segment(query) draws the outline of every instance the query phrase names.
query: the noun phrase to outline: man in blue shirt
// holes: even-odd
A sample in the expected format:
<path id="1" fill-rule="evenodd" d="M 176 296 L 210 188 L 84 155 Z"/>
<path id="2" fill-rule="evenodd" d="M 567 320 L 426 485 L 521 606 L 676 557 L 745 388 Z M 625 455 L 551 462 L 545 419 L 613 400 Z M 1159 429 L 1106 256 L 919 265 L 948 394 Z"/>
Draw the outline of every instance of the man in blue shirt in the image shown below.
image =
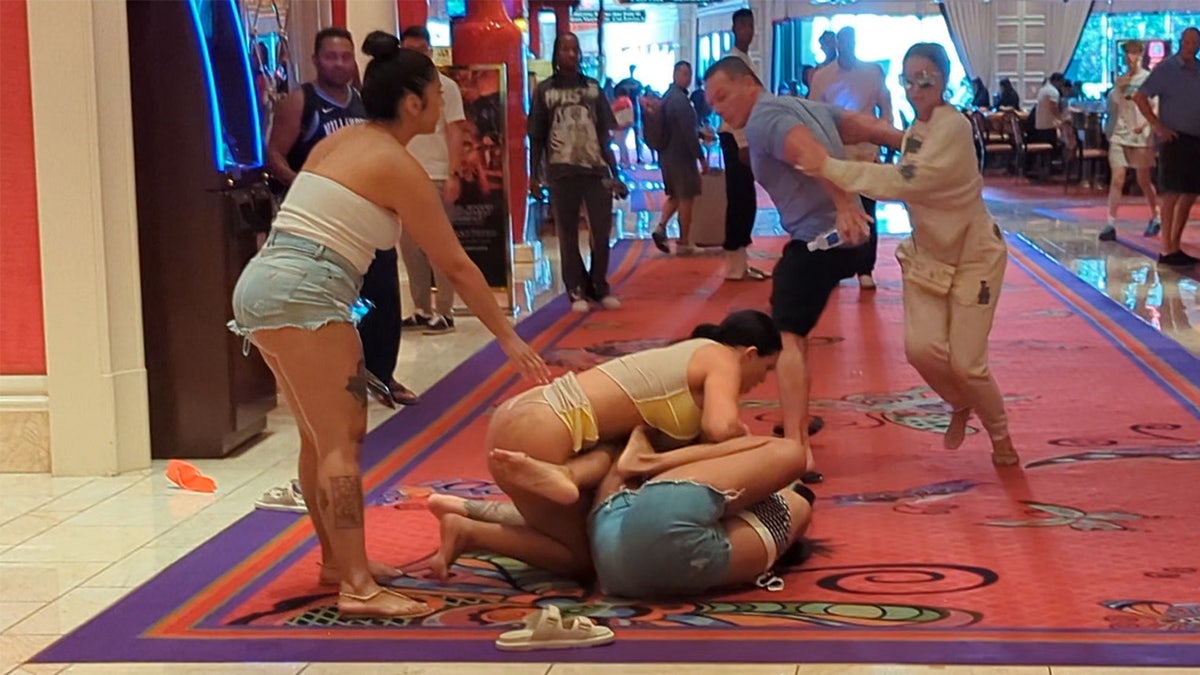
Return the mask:
<path id="1" fill-rule="evenodd" d="M 1162 201 L 1161 225 L 1162 251 L 1158 259 L 1159 264 L 1183 267 L 1194 266 L 1200 259 L 1181 250 L 1181 237 L 1193 204 L 1200 192 L 1200 64 L 1196 58 L 1200 46 L 1200 29 L 1189 27 L 1182 32 L 1179 52 L 1157 64 L 1134 96 L 1134 101 L 1159 138 L 1159 190 Z M 1156 115 L 1150 103 L 1150 97 L 1158 97 L 1159 109 Z"/>
<path id="2" fill-rule="evenodd" d="M 778 98 L 768 92 L 742 59 L 726 57 L 710 67 L 705 77 L 707 98 L 724 121 L 733 127 L 743 129 L 749 146 L 750 164 L 757 180 L 769 194 L 791 239 L 774 271 L 771 304 L 772 316 L 785 337 L 777 368 L 785 437 L 795 439 L 808 449 L 808 405 L 811 380 L 807 363 L 807 336 L 817 322 L 831 294 L 842 279 L 856 276 L 859 252 L 854 248 L 867 240 L 869 220 L 857 195 L 849 194 L 821 179 L 806 175 L 796 167 L 803 130 L 808 129 L 837 157 L 843 157 L 843 143 L 869 142 L 898 148 L 904 134 L 886 122 L 868 115 L 846 111 L 821 103 L 793 97 Z M 843 245 L 825 250 L 809 250 L 808 243 L 836 228 Z"/>

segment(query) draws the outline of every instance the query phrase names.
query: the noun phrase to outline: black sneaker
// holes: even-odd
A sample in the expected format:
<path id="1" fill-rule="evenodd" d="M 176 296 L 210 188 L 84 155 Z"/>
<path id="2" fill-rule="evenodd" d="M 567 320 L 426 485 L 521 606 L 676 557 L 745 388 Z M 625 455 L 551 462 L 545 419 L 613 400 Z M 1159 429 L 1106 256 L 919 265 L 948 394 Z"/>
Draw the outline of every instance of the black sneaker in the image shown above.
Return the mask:
<path id="1" fill-rule="evenodd" d="M 1170 254 L 1161 254 L 1158 258 L 1158 263 L 1164 265 L 1175 267 L 1189 267 L 1195 265 L 1200 260 L 1181 251 L 1177 251 Z"/>
<path id="2" fill-rule="evenodd" d="M 1157 218 L 1151 218 L 1148 223 L 1144 233 L 1144 237 L 1153 237 L 1159 234 L 1161 230 L 1161 221 Z"/>
<path id="3" fill-rule="evenodd" d="M 659 226 L 652 231 L 651 236 L 653 243 L 657 249 L 664 253 L 670 253 L 667 236 L 663 227 Z"/>
<path id="4" fill-rule="evenodd" d="M 1115 227 L 1112 225 L 1107 225 L 1099 232 L 1098 239 L 1101 241 L 1117 241 L 1117 233 Z"/>
<path id="5" fill-rule="evenodd" d="M 451 333 L 455 331 L 454 321 L 451 317 L 439 314 L 435 314 L 432 318 L 428 319 L 425 327 L 422 332 L 425 335 L 437 335 Z"/>
<path id="6" fill-rule="evenodd" d="M 430 322 L 430 318 L 416 311 L 413 315 L 402 319 L 401 324 L 402 330 L 407 330 L 423 328 L 427 327 Z"/>

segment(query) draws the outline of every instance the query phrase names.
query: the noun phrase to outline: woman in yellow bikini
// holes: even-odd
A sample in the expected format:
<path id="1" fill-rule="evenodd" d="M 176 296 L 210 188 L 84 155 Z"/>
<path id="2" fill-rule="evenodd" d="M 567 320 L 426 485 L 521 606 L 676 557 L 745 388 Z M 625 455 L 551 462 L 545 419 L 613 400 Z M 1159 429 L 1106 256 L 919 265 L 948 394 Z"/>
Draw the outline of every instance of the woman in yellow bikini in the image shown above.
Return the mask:
<path id="1" fill-rule="evenodd" d="M 589 579 L 593 574 L 586 523 L 592 499 L 580 499 L 580 489 L 595 488 L 607 474 L 635 428 L 645 425 L 657 449 L 726 441 L 749 434 L 739 415 L 740 396 L 762 382 L 774 366 L 783 342 L 770 316 L 750 309 L 730 314 L 720 325 L 698 325 L 689 339 L 664 347 L 630 354 L 576 374 L 571 372 L 546 385 L 526 391 L 500 406 L 492 418 L 488 435 L 488 463 L 491 474 L 519 513 L 477 514 L 466 512 L 466 504 L 453 498 L 431 500 L 430 508 L 441 518 L 442 547 L 432 563 L 435 576 L 444 581 L 455 558 L 467 549 L 480 549 L 520 558 L 529 564 L 571 577 Z"/>

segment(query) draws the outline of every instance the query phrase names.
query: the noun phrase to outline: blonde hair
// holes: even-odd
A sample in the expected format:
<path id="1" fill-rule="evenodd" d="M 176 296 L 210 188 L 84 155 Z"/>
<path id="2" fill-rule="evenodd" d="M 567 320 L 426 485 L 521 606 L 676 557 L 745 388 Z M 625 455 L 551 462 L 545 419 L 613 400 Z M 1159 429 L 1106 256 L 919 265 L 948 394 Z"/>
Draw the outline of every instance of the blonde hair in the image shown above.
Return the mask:
<path id="1" fill-rule="evenodd" d="M 1141 40 L 1132 39 L 1123 43 L 1122 50 L 1127 54 L 1139 54 L 1144 53 L 1145 47 Z"/>

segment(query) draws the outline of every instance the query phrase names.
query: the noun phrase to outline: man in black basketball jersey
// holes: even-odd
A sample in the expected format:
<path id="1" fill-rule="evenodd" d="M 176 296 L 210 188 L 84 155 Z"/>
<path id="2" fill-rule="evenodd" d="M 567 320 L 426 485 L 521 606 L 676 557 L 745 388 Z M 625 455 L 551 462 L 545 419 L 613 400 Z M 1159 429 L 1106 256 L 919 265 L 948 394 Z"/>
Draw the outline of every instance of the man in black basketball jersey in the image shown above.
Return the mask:
<path id="1" fill-rule="evenodd" d="M 281 102 L 274 111 L 268 149 L 268 163 L 278 194 L 285 192 L 318 142 L 340 128 L 366 121 L 366 113 L 359 93 L 352 85 L 357 74 L 353 41 L 350 33 L 343 28 L 329 27 L 317 33 L 312 60 L 317 72 L 316 81 L 305 83 Z M 385 405 L 417 403 L 419 399 L 414 392 L 394 379 L 401 334 L 401 314 L 397 260 L 397 248 L 379 249 L 364 279 L 360 295 L 376 307 L 363 318 L 358 327 L 363 346 L 366 369 L 390 387 L 390 400 L 384 400 L 385 393 L 375 392 Z"/>

